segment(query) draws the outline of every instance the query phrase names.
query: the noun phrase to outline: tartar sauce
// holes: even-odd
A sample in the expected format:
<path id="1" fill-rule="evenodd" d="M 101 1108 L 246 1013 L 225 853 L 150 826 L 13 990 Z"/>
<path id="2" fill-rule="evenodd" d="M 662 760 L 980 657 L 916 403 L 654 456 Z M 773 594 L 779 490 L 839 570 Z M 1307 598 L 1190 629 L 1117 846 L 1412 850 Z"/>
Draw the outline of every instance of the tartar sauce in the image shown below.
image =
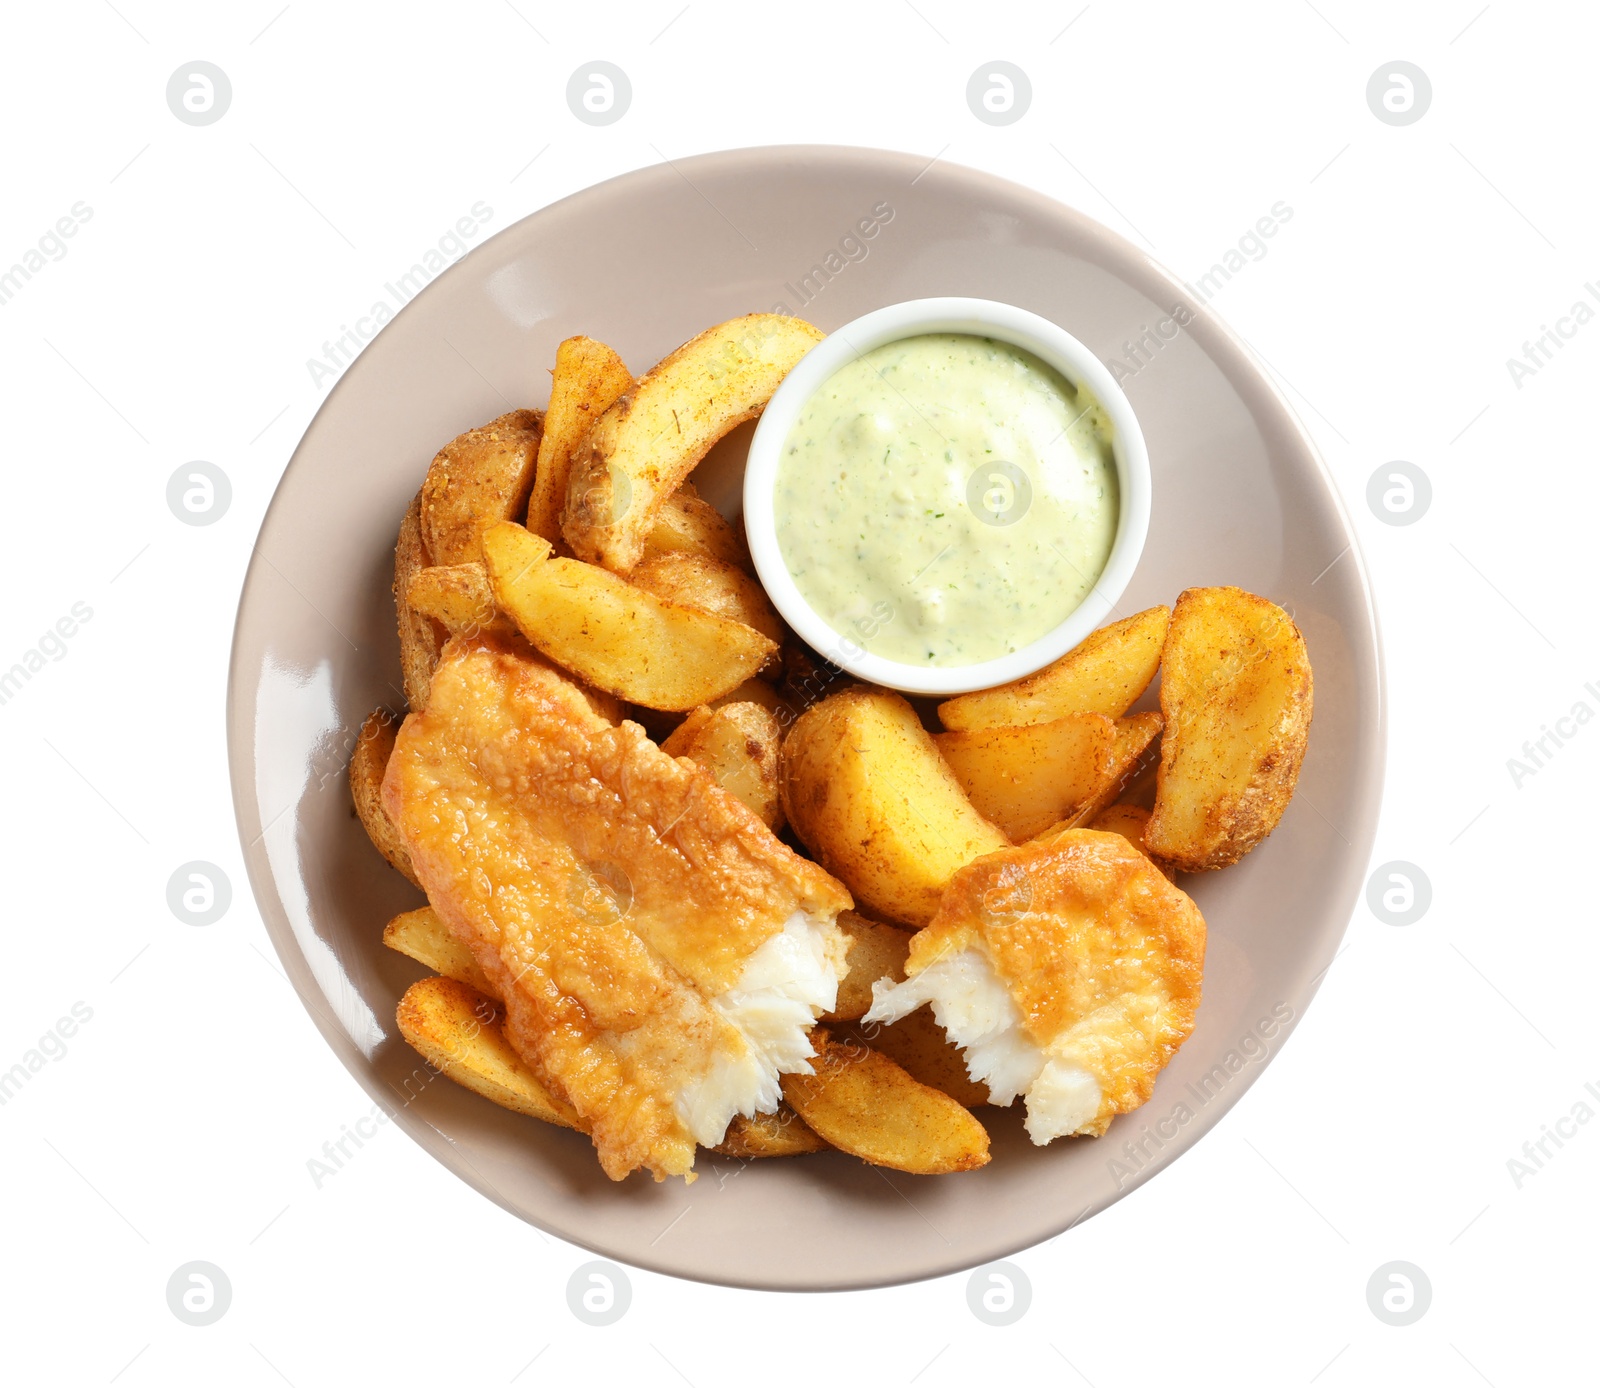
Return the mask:
<path id="1" fill-rule="evenodd" d="M 922 666 L 962 666 L 992 659 L 1030 644 L 1065 620 L 1090 592 L 1110 554 L 1118 520 L 1118 493 L 1109 422 L 1095 397 L 1022 348 L 974 335 L 926 334 L 885 344 L 837 371 L 806 403 L 785 442 L 777 473 L 775 511 L 780 552 L 806 602 L 842 636 L 875 655 Z"/>

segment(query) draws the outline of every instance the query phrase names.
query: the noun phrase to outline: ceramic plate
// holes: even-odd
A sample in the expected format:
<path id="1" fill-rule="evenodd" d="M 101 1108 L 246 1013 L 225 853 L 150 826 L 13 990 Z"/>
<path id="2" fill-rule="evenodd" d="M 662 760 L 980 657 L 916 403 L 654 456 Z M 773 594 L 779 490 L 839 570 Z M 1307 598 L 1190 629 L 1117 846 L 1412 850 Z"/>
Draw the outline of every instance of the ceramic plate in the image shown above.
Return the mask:
<path id="1" fill-rule="evenodd" d="M 742 1286 L 793 1289 L 869 1287 L 950 1272 L 1011 1254 L 1091 1216 L 1161 1170 L 1211 1129 L 1269 1063 L 1309 1004 L 1355 905 L 1379 810 L 1384 748 L 1382 674 L 1374 613 L 1354 537 L 1315 450 L 1255 361 L 1189 291 L 1122 238 L 1047 197 L 982 173 L 899 153 L 798 146 L 725 152 L 639 170 L 576 195 L 508 228 L 439 276 L 376 337 L 333 390 L 294 455 L 267 514 L 242 593 L 229 683 L 228 738 L 236 811 L 254 894 L 290 978 L 339 1060 L 444 1167 L 523 1219 L 610 1257 L 676 1275 Z M 516 406 L 544 406 L 557 342 L 579 331 L 613 344 L 637 373 L 704 327 L 737 314 L 780 307 L 829 329 L 892 301 L 949 294 L 1004 300 L 1055 320 L 1115 368 L 1144 426 L 1155 482 L 1149 541 L 1120 613 L 1174 599 L 1183 586 L 1233 583 L 1271 597 L 1295 614 L 1315 662 L 1316 714 L 1299 792 L 1272 838 L 1234 869 L 1185 880 L 1211 927 L 1199 1024 L 1139 1112 L 1116 1119 L 1105 1138 L 1031 1147 L 1015 1108 L 979 1110 L 993 1137 L 993 1161 L 979 1172 L 932 1178 L 905 1177 L 835 1154 L 743 1164 L 701 1153 L 698 1183 L 606 1180 L 585 1138 L 507 1112 L 433 1074 L 396 1033 L 396 1000 L 423 971 L 379 942 L 385 920 L 422 900 L 371 848 L 352 812 L 345 774 L 357 728 L 375 706 L 403 711 L 390 585 L 396 528 L 435 451 L 454 435 Z M 743 431 L 726 442 L 695 478 L 715 505 L 737 506 Z"/>

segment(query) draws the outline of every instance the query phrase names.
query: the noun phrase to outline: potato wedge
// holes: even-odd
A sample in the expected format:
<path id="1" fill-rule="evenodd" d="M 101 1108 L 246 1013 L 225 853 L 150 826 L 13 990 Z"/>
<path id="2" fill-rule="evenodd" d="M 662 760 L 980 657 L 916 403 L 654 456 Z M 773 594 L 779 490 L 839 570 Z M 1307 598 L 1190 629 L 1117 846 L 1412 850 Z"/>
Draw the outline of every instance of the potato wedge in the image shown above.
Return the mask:
<path id="1" fill-rule="evenodd" d="M 835 1008 L 820 1019 L 826 1021 L 852 1021 L 860 1018 L 872 1004 L 872 984 L 883 977 L 898 981 L 903 980 L 905 961 L 910 948 L 911 933 L 903 929 L 871 920 L 853 911 L 843 911 L 837 918 L 837 925 L 851 942 L 847 957 L 848 973 L 839 985 Z"/>
<path id="2" fill-rule="evenodd" d="M 430 906 L 395 915 L 385 927 L 382 938 L 385 946 L 414 959 L 436 973 L 464 984 L 498 1001 L 496 990 L 484 974 L 468 948 L 452 934 L 444 922 Z"/>
<path id="3" fill-rule="evenodd" d="M 776 314 L 750 314 L 713 327 L 687 342 L 656 365 L 602 415 L 573 453 L 566 505 L 562 520 L 563 534 L 577 556 L 619 573 L 637 565 L 661 507 L 717 441 L 740 423 L 759 414 L 783 378 L 824 334 L 803 320 Z"/>
<path id="4" fill-rule="evenodd" d="M 494 525 L 483 537 L 483 552 L 496 602 L 540 653 L 588 683 L 635 704 L 667 711 L 685 711 L 718 698 L 752 676 L 777 648 L 773 641 L 741 623 L 660 599 L 599 568 L 576 560 L 549 557 L 550 544 L 514 523 Z"/>
<path id="5" fill-rule="evenodd" d="M 402 997 L 395 1017 L 403 1037 L 433 1066 L 455 1082 L 508 1109 L 557 1125 L 583 1131 L 579 1115 L 545 1086 L 524 1063 L 505 1038 L 494 1001 L 469 986 L 450 978 L 430 977 L 413 984 Z"/>
<path id="6" fill-rule="evenodd" d="M 1142 695 L 1157 672 L 1171 610 L 1160 605 L 1097 630 L 1066 655 L 1029 677 L 992 689 L 959 696 L 941 704 L 937 712 L 943 726 L 950 731 L 970 731 L 988 727 L 1020 726 L 1051 721 L 1072 713 L 1098 713 L 1118 718 Z"/>
<path id="7" fill-rule="evenodd" d="M 1074 812 L 1099 792 L 1110 778 L 1117 729 L 1112 719 L 1099 713 L 1079 713 L 1043 723 L 1014 727 L 999 727 L 935 734 L 933 739 L 977 812 L 1001 829 L 1013 843 L 1020 843 Z"/>
<path id="8" fill-rule="evenodd" d="M 875 1023 L 858 1026 L 848 1033 L 896 1062 L 916 1080 L 949 1096 L 968 1109 L 991 1102 L 987 1085 L 970 1079 L 962 1050 L 950 1041 L 929 1007 L 923 1006 L 892 1024 Z"/>
<path id="9" fill-rule="evenodd" d="M 1107 772 L 1095 790 L 1069 814 L 1046 829 L 1032 836 L 1035 841 L 1050 838 L 1065 830 L 1085 827 L 1121 794 L 1124 789 L 1139 773 L 1149 746 L 1162 729 L 1163 721 L 1159 713 L 1151 711 L 1115 720 L 1115 734 Z"/>
<path id="10" fill-rule="evenodd" d="M 1145 853 L 1167 877 L 1169 881 L 1176 881 L 1176 870 L 1150 855 L 1144 841 L 1144 832 L 1152 814 L 1149 810 L 1134 805 L 1118 804 L 1103 810 L 1086 826 L 1097 831 L 1117 833 Z"/>
<path id="11" fill-rule="evenodd" d="M 664 600 L 710 612 L 756 629 L 775 643 L 781 643 L 786 630 L 760 585 L 737 567 L 706 555 L 681 550 L 645 557 L 627 576 L 630 583 Z M 779 667 L 775 651 L 774 672 Z"/>
<path id="12" fill-rule="evenodd" d="M 782 818 L 778 789 L 780 730 L 774 715 L 756 703 L 727 703 L 716 709 L 703 706 L 694 710 L 660 746 L 669 756 L 690 758 L 706 768 L 722 788 L 727 790 L 772 828 L 779 828 Z"/>
<path id="13" fill-rule="evenodd" d="M 1187 872 L 1218 868 L 1237 861 L 1275 828 L 1293 792 L 1305 752 L 1313 706 L 1313 676 L 1304 641 L 1293 620 L 1278 605 L 1236 587 L 1188 588 L 1178 599 L 1164 648 L 1161 705 L 1166 722 L 1154 812 L 1144 835 L 1149 852 Z"/>
<path id="14" fill-rule="evenodd" d="M 397 540 L 393 589 L 396 604 L 403 692 L 411 709 L 419 711 L 425 707 L 432 673 L 447 635 L 442 627 L 410 606 L 407 596 L 412 579 L 431 563 L 422 536 L 419 492 L 404 516 Z"/>
<path id="15" fill-rule="evenodd" d="M 431 564 L 453 565 L 481 560 L 481 534 L 492 524 L 524 516 L 533 479 L 535 462 L 542 435 L 542 416 L 535 410 L 516 410 L 457 437 L 439 451 L 430 466 L 421 491 L 421 528 Z"/>
<path id="16" fill-rule="evenodd" d="M 799 1155 L 829 1149 L 829 1144 L 816 1133 L 786 1104 L 782 1104 L 774 1114 L 757 1114 L 751 1119 L 736 1114 L 729 1125 L 723 1141 L 712 1150 L 722 1155 L 743 1159 L 753 1159 Z"/>
<path id="17" fill-rule="evenodd" d="M 727 694 L 711 702 L 711 707 L 715 708 L 734 703 L 748 702 L 757 704 L 771 713 L 778 720 L 781 731 L 794 721 L 794 714 L 784 701 L 773 684 L 759 677 L 745 681 Z"/>
<path id="18" fill-rule="evenodd" d="M 890 691 L 859 686 L 829 696 L 802 714 L 784 740 L 780 781 L 785 816 L 819 863 L 845 883 L 862 909 L 892 921 L 920 927 L 931 920 L 946 884 L 959 868 L 981 855 L 1010 846 L 1005 834 L 977 813 L 908 702 Z"/>
<path id="19" fill-rule="evenodd" d="M 392 866 L 415 885 L 419 885 L 404 841 L 382 804 L 381 789 L 384 773 L 395 743 L 398 721 L 387 709 L 377 709 L 365 720 L 358 736 L 349 768 L 350 787 L 357 816 L 375 847 Z"/>
<path id="20" fill-rule="evenodd" d="M 414 575 L 406 591 L 407 600 L 415 612 L 440 624 L 453 636 L 485 632 L 502 637 L 516 635 L 516 627 L 495 604 L 485 568 L 481 561 L 455 565 L 426 567 Z"/>
<path id="21" fill-rule="evenodd" d="M 753 567 L 744 538 L 715 508 L 701 498 L 691 483 L 686 481 L 662 503 L 644 543 L 644 558 L 670 553 L 699 553 L 732 565 L 749 574 Z"/>
<path id="22" fill-rule="evenodd" d="M 550 393 L 527 511 L 527 529 L 555 544 L 561 541 L 560 518 L 566 500 L 572 452 L 596 421 L 633 383 L 633 377 L 618 354 L 605 344 L 581 335 L 566 339 L 558 346 Z"/>
<path id="23" fill-rule="evenodd" d="M 949 1096 L 918 1082 L 887 1056 L 867 1047 L 835 1041 L 820 1027 L 811 1034 L 818 1054 L 811 1060 L 811 1071 L 783 1075 L 783 1096 L 807 1124 L 830 1144 L 870 1163 L 914 1174 L 947 1174 L 978 1168 L 989 1161 L 988 1133 L 969 1111 Z"/>

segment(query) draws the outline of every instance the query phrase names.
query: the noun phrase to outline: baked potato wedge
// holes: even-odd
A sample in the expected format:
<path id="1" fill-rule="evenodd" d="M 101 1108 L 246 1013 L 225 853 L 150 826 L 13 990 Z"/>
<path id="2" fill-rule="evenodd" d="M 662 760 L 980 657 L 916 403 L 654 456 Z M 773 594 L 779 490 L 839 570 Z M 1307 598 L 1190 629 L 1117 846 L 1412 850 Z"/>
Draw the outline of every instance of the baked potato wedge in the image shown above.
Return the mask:
<path id="1" fill-rule="evenodd" d="M 502 637 L 516 635 L 516 627 L 497 607 L 491 591 L 486 570 L 481 560 L 455 565 L 437 565 L 423 568 L 413 576 L 406 591 L 406 598 L 413 611 L 440 624 L 451 636 L 487 633 Z"/>
<path id="2" fill-rule="evenodd" d="M 705 767 L 720 786 L 731 793 L 773 829 L 779 828 L 782 818 L 778 786 L 780 731 L 776 716 L 755 702 L 727 703 L 715 709 L 705 706 L 698 707 L 659 745 L 670 756 L 687 757 Z"/>
<path id="3" fill-rule="evenodd" d="M 702 554 L 750 573 L 753 567 L 743 535 L 712 506 L 700 497 L 693 485 L 686 481 L 663 502 L 644 541 L 644 558 L 677 552 Z"/>
<path id="4" fill-rule="evenodd" d="M 822 1027 L 811 1033 L 817 1054 L 810 1062 L 811 1070 L 782 1076 L 784 1098 L 806 1123 L 831 1145 L 873 1164 L 915 1174 L 946 1174 L 974 1169 L 989 1162 L 989 1134 L 967 1109 L 944 1093 L 918 1082 L 888 1057 L 868 1047 L 833 1040 Z"/>
<path id="5" fill-rule="evenodd" d="M 538 411 L 518 409 L 457 437 L 440 450 L 431 463 L 421 491 L 421 527 L 430 564 L 453 565 L 481 560 L 480 536 L 491 525 L 525 515 L 542 433 L 542 417 Z"/>
<path id="6" fill-rule="evenodd" d="M 658 363 L 600 417 L 573 453 L 562 531 L 576 556 L 616 572 L 628 572 L 642 559 L 645 542 L 664 503 L 717 441 L 739 424 L 758 415 L 789 370 L 823 337 L 821 331 L 795 317 L 757 313 L 730 320 L 699 334 Z"/>
<path id="7" fill-rule="evenodd" d="M 1139 698 L 1157 673 L 1171 610 L 1160 605 L 1097 630 L 1060 659 L 1032 675 L 994 689 L 958 696 L 939 705 L 938 715 L 943 726 L 950 731 L 970 731 L 988 727 L 1017 726 L 1048 722 L 1072 713 L 1097 713 L 1119 718 Z"/>
<path id="8" fill-rule="evenodd" d="M 488 997 L 465 984 L 449 978 L 431 977 L 413 984 L 402 997 L 395 1016 L 402 1036 L 433 1066 L 455 1082 L 505 1108 L 564 1127 L 582 1131 L 580 1115 L 548 1089 L 521 1060 L 504 1035 L 495 1003 Z"/>
<path id="9" fill-rule="evenodd" d="M 630 583 L 664 600 L 707 611 L 753 628 L 777 643 L 782 643 L 785 629 L 760 584 L 738 567 L 707 555 L 681 550 L 646 556 L 627 576 Z M 775 652 L 774 673 L 779 666 Z"/>
<path id="10" fill-rule="evenodd" d="M 381 789 L 386 766 L 395 743 L 398 721 L 387 709 L 377 709 L 365 720 L 356 741 L 349 769 L 351 793 L 357 816 L 375 847 L 392 866 L 415 885 L 419 886 L 404 840 L 382 804 Z"/>
<path id="11" fill-rule="evenodd" d="M 421 529 L 421 493 L 413 500 L 402 521 L 396 545 L 393 590 L 396 606 L 403 692 L 411 709 L 419 711 L 425 707 L 431 678 L 447 635 L 443 627 L 410 606 L 406 595 L 415 576 L 430 564 Z"/>
<path id="12" fill-rule="evenodd" d="M 970 1078 L 962 1050 L 950 1041 L 929 1007 L 924 1006 L 891 1024 L 871 1023 L 835 1033 L 843 1040 L 855 1038 L 892 1059 L 919 1082 L 950 1096 L 968 1109 L 991 1102 L 988 1086 Z"/>
<path id="13" fill-rule="evenodd" d="M 905 962 L 910 947 L 911 933 L 898 927 L 873 921 L 849 909 L 837 917 L 836 924 L 850 942 L 847 958 L 848 972 L 840 982 L 834 1010 L 822 1016 L 822 1021 L 852 1021 L 860 1018 L 872 1004 L 872 984 L 886 977 L 898 982 L 903 979 Z"/>
<path id="14" fill-rule="evenodd" d="M 1102 791 L 1111 776 L 1116 727 L 1112 719 L 1100 713 L 1078 713 L 1041 723 L 1012 727 L 995 727 L 940 733 L 932 738 L 976 811 L 1000 829 L 1015 844 L 1026 840 L 1075 812 Z"/>
<path id="15" fill-rule="evenodd" d="M 776 1112 L 747 1118 L 736 1114 L 730 1122 L 723 1141 L 711 1150 L 726 1156 L 742 1159 L 753 1159 L 799 1155 L 828 1149 L 829 1144 L 816 1133 L 786 1104 L 781 1104 Z"/>
<path id="16" fill-rule="evenodd" d="M 777 649 L 775 642 L 744 624 L 661 599 L 600 568 L 576 560 L 550 557 L 551 544 L 512 522 L 493 526 L 483 537 L 483 552 L 495 601 L 537 650 L 578 678 L 621 699 L 655 709 L 678 713 L 715 700 L 751 677 Z"/>
<path id="17" fill-rule="evenodd" d="M 527 529 L 556 545 L 561 541 L 560 516 L 566 502 L 572 452 L 600 416 L 633 384 L 633 377 L 618 354 L 602 342 L 580 335 L 565 339 L 557 348 L 549 403 L 544 419 L 527 511 Z"/>
<path id="18" fill-rule="evenodd" d="M 1289 615 L 1273 602 L 1235 587 L 1188 588 L 1177 600 L 1162 656 L 1161 709 L 1165 722 L 1154 812 L 1144 834 L 1151 854 L 1186 872 L 1213 869 L 1234 863 L 1274 829 L 1290 800 L 1305 753 L 1313 707 L 1313 674 L 1303 637 Z"/>
<path id="19" fill-rule="evenodd" d="M 1120 804 L 1102 810 L 1085 826 L 1094 830 L 1119 834 L 1147 855 L 1151 856 L 1144 842 L 1144 833 L 1152 812 L 1140 806 Z M 1175 882 L 1176 870 L 1159 860 L 1151 858 L 1168 879 Z"/>
<path id="20" fill-rule="evenodd" d="M 410 957 L 436 973 L 464 984 L 498 1001 L 496 992 L 467 947 L 452 934 L 444 922 L 430 906 L 395 915 L 385 927 L 382 938 L 385 946 Z"/>
<path id="21" fill-rule="evenodd" d="M 890 691 L 857 685 L 822 699 L 798 718 L 783 742 L 780 783 L 785 816 L 819 863 L 846 884 L 862 910 L 915 927 L 931 921 L 946 884 L 959 868 L 981 855 L 1010 846 L 1005 834 L 976 811 L 909 703 Z"/>

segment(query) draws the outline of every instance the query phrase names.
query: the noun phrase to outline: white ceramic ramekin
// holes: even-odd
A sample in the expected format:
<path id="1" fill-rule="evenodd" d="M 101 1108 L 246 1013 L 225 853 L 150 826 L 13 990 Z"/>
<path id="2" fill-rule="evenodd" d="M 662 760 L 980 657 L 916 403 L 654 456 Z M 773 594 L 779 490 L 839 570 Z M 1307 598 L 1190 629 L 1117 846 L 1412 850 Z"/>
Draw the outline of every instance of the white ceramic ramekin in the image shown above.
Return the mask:
<path id="1" fill-rule="evenodd" d="M 874 311 L 838 329 L 813 348 L 786 377 L 764 411 L 749 450 L 743 485 L 744 519 L 752 556 L 762 583 L 779 612 L 801 638 L 829 660 L 865 681 L 914 694 L 944 696 L 992 687 L 1031 674 L 1067 652 L 1105 621 L 1133 574 L 1145 542 L 1150 514 L 1151 478 L 1146 446 L 1131 404 L 1110 373 L 1084 344 L 1048 319 L 1014 306 L 984 299 L 948 297 L 908 301 Z M 892 341 L 932 333 L 972 334 L 1006 342 L 1031 352 L 1075 385 L 1085 385 L 1100 403 L 1112 427 L 1112 447 L 1119 485 L 1119 521 L 1107 563 L 1088 596 L 1063 622 L 1029 645 L 1000 657 L 970 665 L 926 668 L 872 654 L 837 630 L 808 604 L 790 575 L 779 547 L 774 502 L 781 450 L 803 405 L 836 371 L 859 356 Z"/>

